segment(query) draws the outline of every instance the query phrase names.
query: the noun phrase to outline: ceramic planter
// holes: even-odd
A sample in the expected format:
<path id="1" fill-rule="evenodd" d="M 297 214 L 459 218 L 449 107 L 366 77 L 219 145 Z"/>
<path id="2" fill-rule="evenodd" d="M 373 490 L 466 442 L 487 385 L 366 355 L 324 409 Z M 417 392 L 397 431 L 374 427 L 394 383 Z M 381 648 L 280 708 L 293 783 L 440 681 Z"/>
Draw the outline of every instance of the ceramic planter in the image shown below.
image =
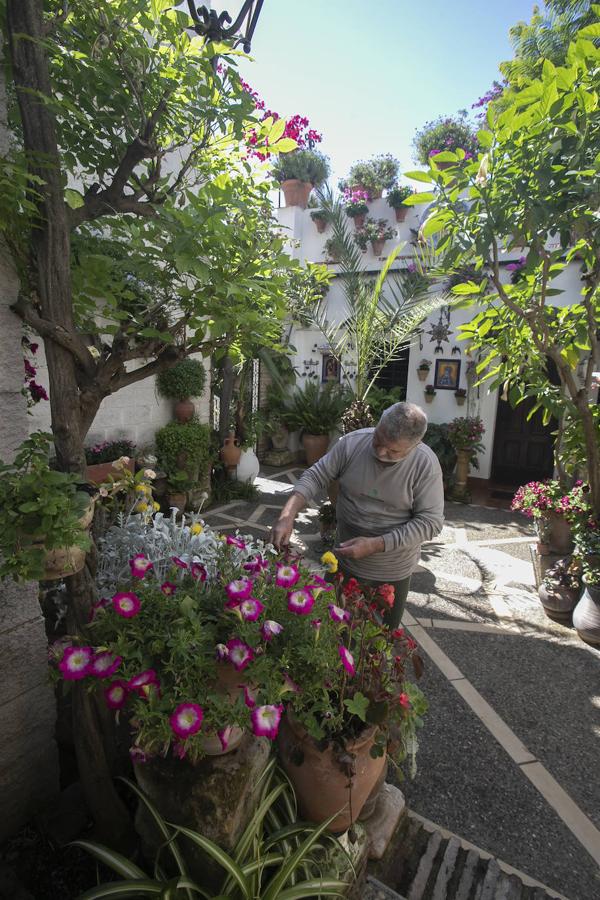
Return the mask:
<path id="1" fill-rule="evenodd" d="M 425 393 L 425 402 L 429 404 L 433 402 L 434 398 L 437 395 L 434 393 Z"/>
<path id="2" fill-rule="evenodd" d="M 289 179 L 281 182 L 281 187 L 285 200 L 286 207 L 297 206 L 303 209 L 307 207 L 309 197 L 312 190 L 312 184 L 309 182 L 304 182 L 297 179 Z"/>
<path id="3" fill-rule="evenodd" d="M 587 584 L 583 593 L 573 612 L 573 625 L 581 639 L 592 646 L 600 646 L 600 584 Z"/>
<path id="4" fill-rule="evenodd" d="M 87 551 L 77 546 L 53 548 L 45 551 L 43 581 L 49 581 L 58 580 L 70 575 L 76 574 L 84 568 Z M 93 519 L 95 501 L 91 499 L 88 508 L 78 521 L 82 529 L 89 529 Z M 43 538 L 35 541 L 33 545 L 43 548 Z"/>
<path id="5" fill-rule="evenodd" d="M 253 449 L 249 448 L 242 451 L 240 456 L 240 460 L 236 468 L 236 480 L 253 484 L 259 473 L 260 467 L 259 461 Z"/>
<path id="6" fill-rule="evenodd" d="M 381 240 L 375 240 L 371 241 L 372 252 L 376 256 L 381 256 L 383 251 L 384 246 L 386 242 L 384 238 Z"/>
<path id="7" fill-rule="evenodd" d="M 387 755 L 374 758 L 369 753 L 375 742 L 376 728 L 367 728 L 357 740 L 345 743 L 345 753 L 353 759 L 352 763 L 354 772 L 350 777 L 342 768 L 336 756 L 336 750 L 331 744 L 324 750 L 320 750 L 315 742 L 288 710 L 283 719 L 277 739 L 282 767 L 293 784 L 302 818 L 312 822 L 322 822 L 341 810 L 328 828 L 335 833 L 345 832 L 359 817 L 387 765 Z"/>
<path id="8" fill-rule="evenodd" d="M 557 621 L 563 624 L 570 624 L 573 612 L 579 600 L 580 591 L 576 589 L 557 586 L 547 586 L 543 582 L 539 589 L 539 596 L 547 616 L 553 620 Z"/>
<path id="9" fill-rule="evenodd" d="M 418 376 L 419 380 L 424 381 L 427 379 L 429 371 L 430 371 L 429 368 L 418 368 L 417 371 Z"/>
<path id="10" fill-rule="evenodd" d="M 326 229 L 327 225 L 327 221 L 325 219 L 315 218 L 313 220 L 317 229 L 318 233 L 324 233 Z"/>
<path id="11" fill-rule="evenodd" d="M 466 398 L 465 396 L 457 396 L 455 395 L 456 402 L 458 406 L 462 406 L 465 404 Z"/>
<path id="12" fill-rule="evenodd" d="M 187 398 L 177 402 L 174 407 L 174 412 L 177 422 L 183 424 L 189 422 L 193 417 L 195 413 L 195 406 L 191 399 Z"/>
<path id="13" fill-rule="evenodd" d="M 302 433 L 302 443 L 306 456 L 307 465 L 311 466 L 326 454 L 330 440 L 329 435 L 316 435 L 308 433 Z"/>
<path id="14" fill-rule="evenodd" d="M 354 226 L 356 230 L 360 230 L 364 225 L 366 217 L 366 214 L 360 214 L 352 217 L 354 222 Z"/>
<path id="15" fill-rule="evenodd" d="M 467 483 L 469 471 L 471 454 L 469 450 L 463 450 L 456 450 L 457 457 L 455 485 L 458 492 L 465 492 L 467 488 Z"/>
<path id="16" fill-rule="evenodd" d="M 86 466 L 86 479 L 89 483 L 96 484 L 100 484 L 107 481 L 111 477 L 116 480 L 119 478 L 122 471 L 121 467 L 116 468 L 115 463 L 119 460 L 116 460 L 103 463 L 93 464 Z M 131 458 L 125 467 L 133 473 L 135 469 L 135 460 Z"/>
<path id="17" fill-rule="evenodd" d="M 404 207 L 394 209 L 395 214 L 396 222 L 403 223 L 406 219 L 408 212 L 408 208 Z"/>
<path id="18" fill-rule="evenodd" d="M 551 552 L 566 555 L 570 554 L 573 550 L 573 543 L 570 524 L 563 515 L 553 512 L 543 514 L 543 518 L 547 524 L 548 542 L 550 546 Z"/>

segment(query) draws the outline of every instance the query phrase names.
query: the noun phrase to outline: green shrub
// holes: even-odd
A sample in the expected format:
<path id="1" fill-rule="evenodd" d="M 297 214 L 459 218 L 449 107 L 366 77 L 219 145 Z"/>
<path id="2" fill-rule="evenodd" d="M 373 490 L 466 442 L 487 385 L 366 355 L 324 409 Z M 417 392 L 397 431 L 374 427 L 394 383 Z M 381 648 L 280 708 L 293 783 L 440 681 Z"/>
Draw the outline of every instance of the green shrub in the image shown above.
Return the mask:
<path id="1" fill-rule="evenodd" d="M 327 434 L 339 425 L 342 415 L 349 404 L 348 392 L 342 389 L 339 385 L 333 384 L 326 385 L 321 389 L 319 383 L 314 379 L 307 379 L 306 384 L 294 392 L 285 414 L 286 425 L 293 430 L 297 429 L 310 434 L 320 435 Z"/>
<path id="2" fill-rule="evenodd" d="M 376 387 L 371 388 L 367 397 L 367 401 L 371 409 L 375 422 L 377 422 L 384 411 L 395 403 L 401 402 L 406 399 L 406 391 L 404 387 L 399 386 L 395 386 L 387 390 Z"/>
<path id="3" fill-rule="evenodd" d="M 156 448 L 160 466 L 172 480 L 184 470 L 191 482 L 198 482 L 199 474 L 207 471 L 211 460 L 211 432 L 208 425 L 204 425 L 195 420 L 185 423 L 171 422 L 159 430 L 155 435 Z"/>
<path id="4" fill-rule="evenodd" d="M 159 394 L 163 397 L 180 401 L 194 397 L 200 397 L 204 390 L 206 379 L 206 373 L 203 363 L 196 359 L 187 358 L 160 373 L 157 379 L 157 387 Z"/>
<path id="5" fill-rule="evenodd" d="M 386 198 L 389 206 L 394 209 L 402 208 L 405 200 L 415 192 L 413 188 L 407 185 L 395 185 L 388 193 Z"/>
<path id="6" fill-rule="evenodd" d="M 316 187 L 324 184 L 330 173 L 330 167 L 328 159 L 322 154 L 316 151 L 307 149 L 300 149 L 280 155 L 272 171 L 273 177 L 280 183 L 287 180 L 294 179 L 309 183 Z"/>
<path id="7" fill-rule="evenodd" d="M 372 195 L 391 188 L 397 180 L 399 169 L 399 162 L 390 154 L 383 154 L 366 161 L 359 161 L 351 167 L 348 178 L 340 183 L 340 189 L 362 187 Z"/>
<path id="8" fill-rule="evenodd" d="M 448 490 L 452 483 L 457 456 L 449 437 L 447 424 L 439 424 L 429 423 L 423 442 L 433 450 L 438 458 L 442 471 L 445 490 Z"/>
<path id="9" fill-rule="evenodd" d="M 429 165 L 430 157 L 445 151 L 455 152 L 459 148 L 465 151 L 467 159 L 476 156 L 478 151 L 478 142 L 475 130 L 468 122 L 466 118 L 466 113 L 460 113 L 454 117 L 440 117 L 425 124 L 421 130 L 416 133 L 413 143 L 416 158 L 421 165 Z"/>

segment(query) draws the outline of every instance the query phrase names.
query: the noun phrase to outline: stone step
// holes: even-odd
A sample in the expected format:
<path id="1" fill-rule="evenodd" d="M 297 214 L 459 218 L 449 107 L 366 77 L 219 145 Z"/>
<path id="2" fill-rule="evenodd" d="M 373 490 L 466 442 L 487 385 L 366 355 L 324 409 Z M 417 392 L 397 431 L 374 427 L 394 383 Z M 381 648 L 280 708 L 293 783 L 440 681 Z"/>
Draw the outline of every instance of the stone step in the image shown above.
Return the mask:
<path id="1" fill-rule="evenodd" d="M 410 813 L 403 817 L 383 859 L 369 866 L 370 875 L 362 896 L 371 900 L 446 900 L 557 900 L 561 900 L 561 895 L 545 887 L 522 873 L 517 872 L 482 850 L 428 821 Z"/>

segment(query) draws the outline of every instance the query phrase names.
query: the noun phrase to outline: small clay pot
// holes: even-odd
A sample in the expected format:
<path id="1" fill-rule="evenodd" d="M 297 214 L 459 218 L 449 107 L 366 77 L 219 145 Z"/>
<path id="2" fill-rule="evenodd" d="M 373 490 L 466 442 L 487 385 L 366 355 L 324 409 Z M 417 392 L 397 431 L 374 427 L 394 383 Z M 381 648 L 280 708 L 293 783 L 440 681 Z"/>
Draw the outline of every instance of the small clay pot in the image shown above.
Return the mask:
<path id="1" fill-rule="evenodd" d="M 193 417 L 195 413 L 195 406 L 191 399 L 187 398 L 188 399 L 181 400 L 176 403 L 174 407 L 174 412 L 177 422 L 183 424 L 189 422 Z"/>
<path id="2" fill-rule="evenodd" d="M 431 370 L 427 369 L 424 369 L 418 368 L 417 371 L 418 376 L 419 380 L 424 381 L 427 379 L 429 371 Z"/>
<path id="3" fill-rule="evenodd" d="M 462 406 L 465 404 L 466 398 L 467 397 L 461 396 L 455 396 L 456 402 L 458 406 Z"/>
<path id="4" fill-rule="evenodd" d="M 358 214 L 360 215 L 353 216 L 354 226 L 356 230 L 360 230 L 364 225 L 366 217 L 366 214 Z"/>
<path id="5" fill-rule="evenodd" d="M 373 254 L 378 257 L 382 255 L 383 249 L 386 242 L 385 240 L 372 240 L 371 245 Z"/>
<path id="6" fill-rule="evenodd" d="M 313 220 L 316 226 L 318 233 L 324 233 L 326 229 L 327 225 L 327 221 L 325 219 L 317 218 Z"/>
<path id="7" fill-rule="evenodd" d="M 408 208 L 404 207 L 395 208 L 395 218 L 398 223 L 403 223 L 406 219 L 408 212 Z"/>
<path id="8" fill-rule="evenodd" d="M 425 402 L 428 403 L 432 403 L 436 394 L 426 393 L 425 394 Z"/>
<path id="9" fill-rule="evenodd" d="M 234 469 L 239 463 L 242 451 L 234 432 L 232 431 L 224 440 L 224 444 L 220 451 L 220 459 L 228 469 Z"/>

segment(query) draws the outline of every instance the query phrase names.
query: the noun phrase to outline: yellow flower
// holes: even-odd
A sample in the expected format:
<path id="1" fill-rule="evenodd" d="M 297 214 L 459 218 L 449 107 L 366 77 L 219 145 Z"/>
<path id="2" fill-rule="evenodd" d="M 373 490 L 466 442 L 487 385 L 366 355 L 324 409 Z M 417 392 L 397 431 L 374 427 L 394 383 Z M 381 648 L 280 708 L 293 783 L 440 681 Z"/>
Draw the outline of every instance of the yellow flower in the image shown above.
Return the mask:
<path id="1" fill-rule="evenodd" d="M 336 573 L 338 569 L 338 561 L 335 555 L 332 552 L 328 551 L 322 555 L 321 559 L 321 563 L 326 566 L 330 574 Z"/>
<path id="2" fill-rule="evenodd" d="M 153 509 L 155 512 L 160 510 L 160 503 L 156 502 L 153 502 Z"/>
<path id="3" fill-rule="evenodd" d="M 203 532 L 203 528 L 201 524 L 199 523 L 195 523 L 190 526 L 190 531 L 192 535 L 197 535 L 202 533 Z"/>
<path id="4" fill-rule="evenodd" d="M 148 509 L 148 505 L 146 502 L 142 501 L 136 505 L 136 511 L 142 513 L 147 511 Z"/>
<path id="5" fill-rule="evenodd" d="M 141 483 L 135 485 L 135 491 L 139 493 L 146 493 L 146 485 Z"/>

